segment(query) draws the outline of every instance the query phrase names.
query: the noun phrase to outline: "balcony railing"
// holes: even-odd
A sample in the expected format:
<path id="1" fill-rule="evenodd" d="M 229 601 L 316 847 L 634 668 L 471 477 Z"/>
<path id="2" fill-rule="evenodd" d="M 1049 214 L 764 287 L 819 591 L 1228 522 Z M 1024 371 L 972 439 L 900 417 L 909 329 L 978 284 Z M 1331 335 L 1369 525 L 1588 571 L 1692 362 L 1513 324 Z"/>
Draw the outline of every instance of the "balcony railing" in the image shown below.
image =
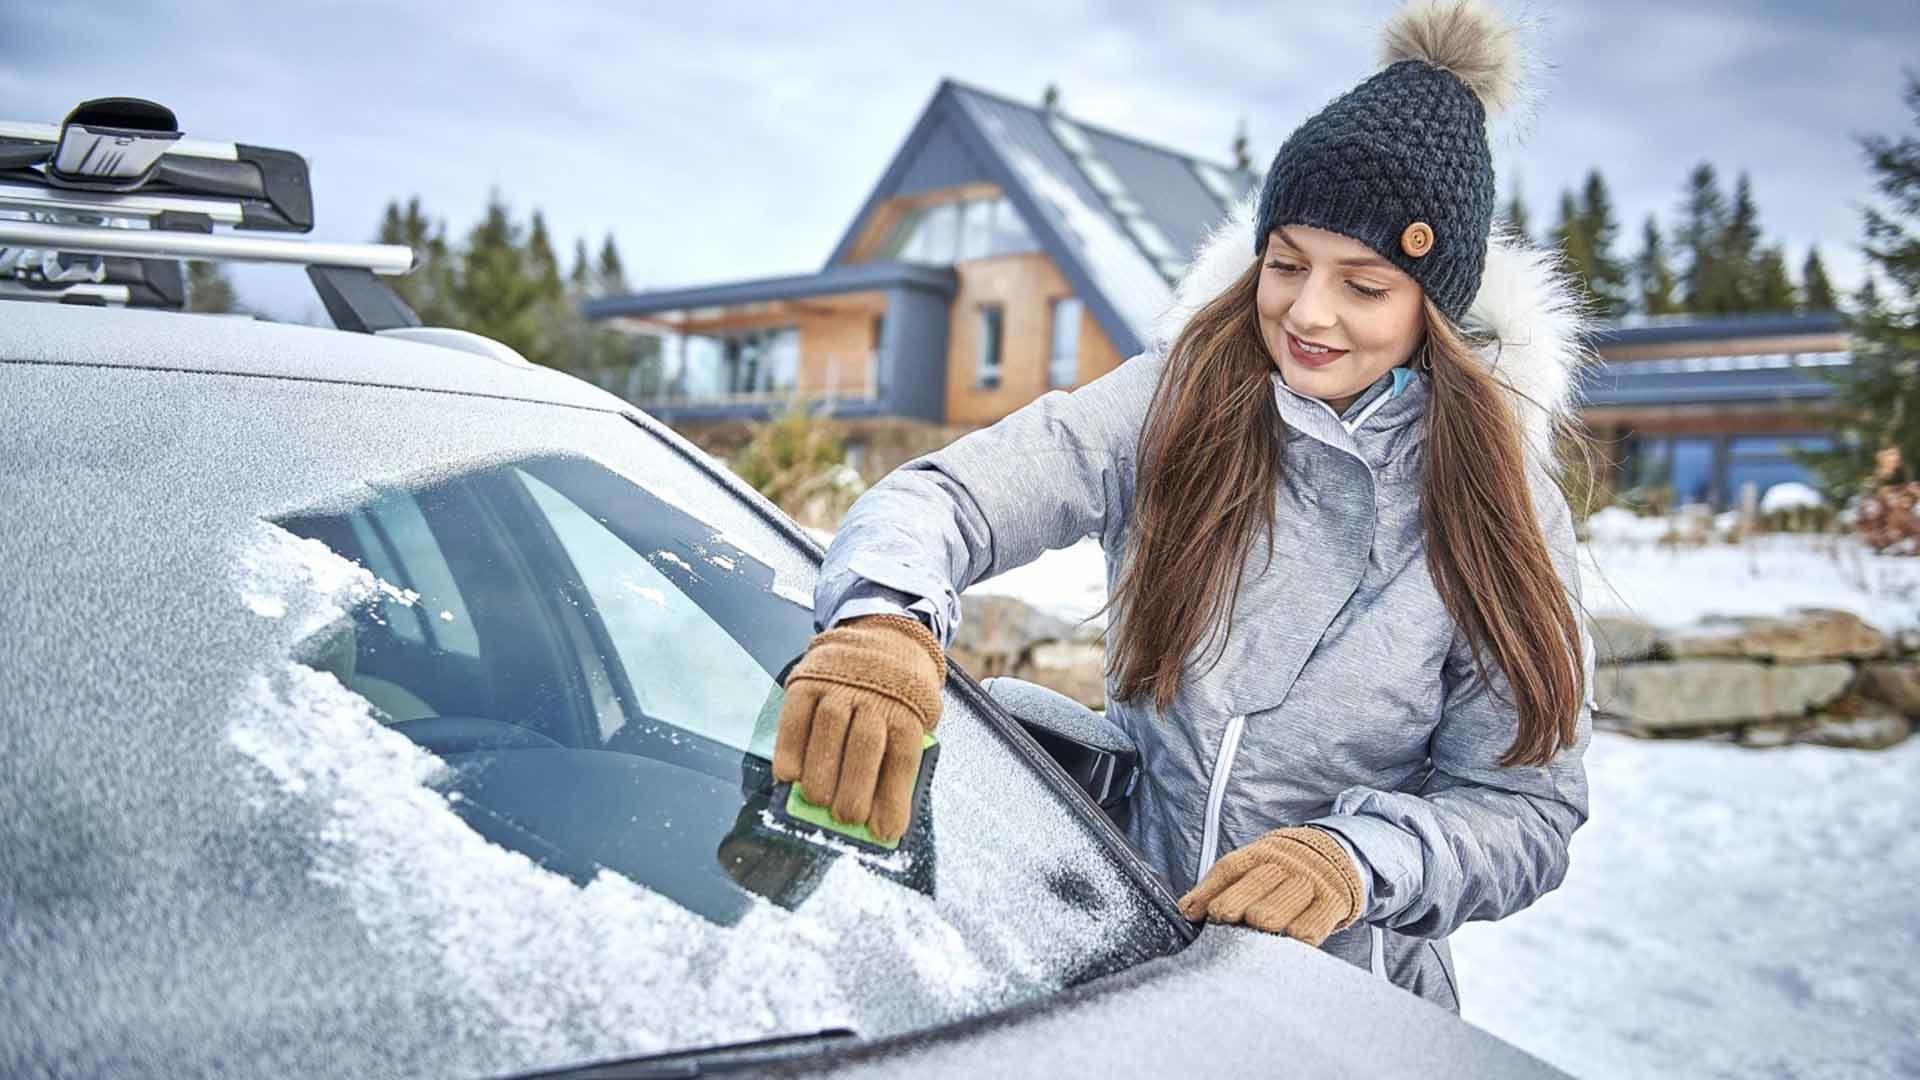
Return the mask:
<path id="1" fill-rule="evenodd" d="M 645 362 L 623 368 L 602 369 L 587 376 L 598 385 L 646 409 L 702 407 L 763 407 L 773 409 L 790 402 L 811 405 L 827 402 L 868 402 L 880 400 L 878 353 L 868 352 L 827 356 L 823 369 L 803 371 L 804 379 L 793 384 L 742 390 L 687 390 L 683 372 L 668 373 L 665 379 L 656 367 L 649 371 Z"/>

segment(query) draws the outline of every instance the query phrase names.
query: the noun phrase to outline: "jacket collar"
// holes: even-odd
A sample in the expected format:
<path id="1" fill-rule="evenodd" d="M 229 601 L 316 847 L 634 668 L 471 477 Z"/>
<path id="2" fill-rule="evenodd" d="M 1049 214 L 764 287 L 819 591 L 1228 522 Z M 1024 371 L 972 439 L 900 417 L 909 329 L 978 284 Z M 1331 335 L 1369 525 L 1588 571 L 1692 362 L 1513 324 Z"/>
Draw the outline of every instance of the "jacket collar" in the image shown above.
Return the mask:
<path id="1" fill-rule="evenodd" d="M 1291 389 L 1277 371 L 1272 374 L 1276 404 L 1289 431 L 1306 436 L 1358 458 L 1376 473 L 1424 435 L 1415 421 L 1424 414 L 1428 393 L 1428 379 L 1411 371 L 1396 393 L 1394 371 L 1387 372 L 1351 403 L 1345 412 L 1337 416 L 1326 402 Z"/>
<path id="2" fill-rule="evenodd" d="M 1586 342 L 1588 325 L 1575 285 L 1554 253 L 1533 248 L 1498 232 L 1490 241 L 1482 281 L 1464 323 L 1491 333 L 1493 342 L 1480 352 L 1483 361 L 1506 392 L 1521 422 L 1529 456 L 1546 469 L 1557 472 L 1551 442 L 1556 421 L 1575 415 L 1582 370 L 1594 360 Z M 1204 240 L 1176 289 L 1174 302 L 1151 329 L 1150 346 L 1164 352 L 1198 308 L 1233 282 L 1253 258 L 1249 243 L 1253 230 L 1256 195 L 1249 195 Z M 1357 441 L 1324 406 L 1285 387 L 1276 372 L 1274 380 L 1283 418 L 1325 442 L 1354 451 Z M 1424 411 L 1426 378 L 1421 377 L 1399 396 L 1368 418 L 1358 429 L 1360 436 L 1398 426 Z M 1328 422 L 1306 421 L 1309 404 Z"/>

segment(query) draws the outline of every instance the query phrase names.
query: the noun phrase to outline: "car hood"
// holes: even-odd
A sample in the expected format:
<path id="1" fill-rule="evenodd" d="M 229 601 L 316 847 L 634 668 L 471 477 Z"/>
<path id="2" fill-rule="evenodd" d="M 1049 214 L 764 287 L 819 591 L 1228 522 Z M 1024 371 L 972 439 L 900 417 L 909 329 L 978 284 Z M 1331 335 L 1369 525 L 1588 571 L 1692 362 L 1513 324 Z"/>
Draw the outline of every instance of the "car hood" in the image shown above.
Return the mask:
<path id="1" fill-rule="evenodd" d="M 973 1079 L 983 1075 L 1096 1075 L 1108 1078 L 1216 1075 L 1393 1076 L 1561 1077 L 1566 1073 L 1369 973 L 1291 939 L 1236 927 L 1213 926 L 1182 952 L 1135 967 L 1026 1008 L 903 1038 L 855 1046 L 788 1067 L 782 1074 Z"/>

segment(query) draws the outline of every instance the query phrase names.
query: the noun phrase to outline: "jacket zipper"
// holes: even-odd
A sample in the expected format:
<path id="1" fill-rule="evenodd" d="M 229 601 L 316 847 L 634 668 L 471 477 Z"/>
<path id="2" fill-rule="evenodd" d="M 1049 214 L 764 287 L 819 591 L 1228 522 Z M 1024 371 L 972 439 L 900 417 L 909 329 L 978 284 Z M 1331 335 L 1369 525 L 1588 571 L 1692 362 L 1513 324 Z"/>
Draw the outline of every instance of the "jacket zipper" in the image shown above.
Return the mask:
<path id="1" fill-rule="evenodd" d="M 1245 715 L 1234 715 L 1230 719 L 1224 733 L 1211 780 L 1205 814 L 1200 863 L 1195 880 L 1203 878 L 1217 859 L 1219 827 L 1228 776 L 1239 743 L 1246 719 Z"/>
<path id="2" fill-rule="evenodd" d="M 1228 776 L 1242 736 L 1246 719 L 1246 715 L 1234 715 L 1228 721 L 1211 778 L 1205 814 L 1200 862 L 1194 881 L 1202 880 L 1217 860 L 1219 828 Z M 1369 968 L 1372 974 L 1383 979 L 1389 979 L 1384 961 L 1384 934 L 1379 926 L 1369 926 Z"/>

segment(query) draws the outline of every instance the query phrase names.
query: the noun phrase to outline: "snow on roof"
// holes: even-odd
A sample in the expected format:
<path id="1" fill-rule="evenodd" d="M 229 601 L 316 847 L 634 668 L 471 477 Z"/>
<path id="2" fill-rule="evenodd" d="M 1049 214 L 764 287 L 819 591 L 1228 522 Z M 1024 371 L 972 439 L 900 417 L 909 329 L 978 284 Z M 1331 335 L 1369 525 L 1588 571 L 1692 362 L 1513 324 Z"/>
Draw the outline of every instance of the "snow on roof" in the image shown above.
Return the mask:
<path id="1" fill-rule="evenodd" d="M 1041 112 L 980 94 L 962 93 L 958 98 L 1069 247 L 1071 253 L 1108 302 L 1129 325 L 1138 340 L 1145 341 L 1152 324 L 1172 300 L 1172 288 L 1124 228 L 1045 125 Z"/>

